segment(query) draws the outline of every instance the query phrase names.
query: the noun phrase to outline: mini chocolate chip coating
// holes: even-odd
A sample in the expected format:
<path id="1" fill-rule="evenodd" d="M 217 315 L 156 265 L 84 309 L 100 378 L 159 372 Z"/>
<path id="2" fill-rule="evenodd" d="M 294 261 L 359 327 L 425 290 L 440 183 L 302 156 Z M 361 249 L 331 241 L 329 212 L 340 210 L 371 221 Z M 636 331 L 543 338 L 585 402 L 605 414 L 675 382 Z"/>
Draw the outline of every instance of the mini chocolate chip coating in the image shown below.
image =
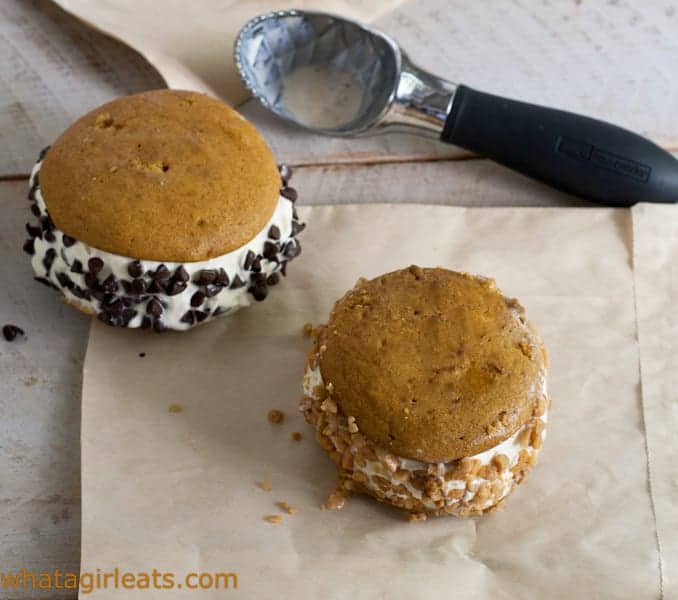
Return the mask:
<path id="1" fill-rule="evenodd" d="M 129 263 L 127 270 L 129 275 L 134 278 L 140 278 L 143 274 L 143 267 L 140 261 L 136 260 Z"/>
<path id="2" fill-rule="evenodd" d="M 198 307 L 204 303 L 206 297 L 204 293 L 200 291 L 196 291 L 192 296 L 190 302 L 190 303 L 192 307 Z"/>
<path id="3" fill-rule="evenodd" d="M 276 240 L 276 241 L 280 239 L 281 234 L 280 230 L 276 225 L 272 225 L 269 230 L 268 233 L 268 237 L 271 239 Z"/>
<path id="4" fill-rule="evenodd" d="M 162 314 L 163 308 L 161 304 L 157 299 L 153 298 L 147 303 L 146 310 L 147 314 L 151 315 L 157 318 Z"/>
<path id="5" fill-rule="evenodd" d="M 293 202 L 295 202 L 298 198 L 298 194 L 295 188 L 289 187 L 285 187 L 280 191 L 281 195 Z"/>
<path id="6" fill-rule="evenodd" d="M 90 273 L 95 274 L 99 273 L 102 269 L 104 265 L 103 260 L 97 257 L 93 257 L 88 260 L 88 269 Z"/>
<path id="7" fill-rule="evenodd" d="M 194 278 L 194 282 L 196 285 L 203 286 L 212 283 L 216 280 L 217 276 L 217 272 L 214 270 L 201 270 L 196 278 Z"/>

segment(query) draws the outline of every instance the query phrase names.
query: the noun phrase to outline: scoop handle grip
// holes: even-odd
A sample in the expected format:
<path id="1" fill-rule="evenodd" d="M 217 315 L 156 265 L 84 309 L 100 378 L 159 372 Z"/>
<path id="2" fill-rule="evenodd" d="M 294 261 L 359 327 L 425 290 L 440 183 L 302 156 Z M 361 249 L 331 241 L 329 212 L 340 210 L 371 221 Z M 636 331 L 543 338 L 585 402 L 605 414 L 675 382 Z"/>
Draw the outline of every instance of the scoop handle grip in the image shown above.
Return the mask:
<path id="1" fill-rule="evenodd" d="M 492 95 L 461 85 L 457 89 L 441 135 L 441 141 L 465 148 L 565 192 L 599 203 L 615 206 L 630 206 L 638 202 L 678 203 L 678 161 L 670 154 L 649 140 L 632 132 L 605 122 L 584 116 Z"/>

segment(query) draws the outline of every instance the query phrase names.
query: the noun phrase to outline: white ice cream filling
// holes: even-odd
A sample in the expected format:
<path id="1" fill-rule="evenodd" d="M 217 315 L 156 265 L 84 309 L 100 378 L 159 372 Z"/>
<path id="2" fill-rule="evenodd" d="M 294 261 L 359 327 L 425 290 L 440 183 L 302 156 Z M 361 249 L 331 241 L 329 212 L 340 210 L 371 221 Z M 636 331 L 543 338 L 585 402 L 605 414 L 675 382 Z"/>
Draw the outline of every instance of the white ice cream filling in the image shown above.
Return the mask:
<path id="1" fill-rule="evenodd" d="M 33 241 L 32 267 L 37 277 L 60 289 L 68 301 L 89 312 L 97 314 L 102 321 L 133 328 L 145 326 L 166 329 L 185 330 L 200 322 L 231 313 L 251 303 L 254 277 L 264 289 L 278 282 L 283 266 L 300 252 L 300 247 L 295 235 L 298 224 L 293 202 L 281 195 L 270 219 L 259 233 L 245 245 L 231 252 L 204 261 L 178 262 L 138 260 L 143 274 L 135 278 L 130 275 L 128 268 L 137 259 L 107 252 L 66 236 L 68 242 L 64 244 L 64 233 L 55 227 L 48 233 L 43 230 Z M 152 274 L 163 265 L 173 275 L 181 266 L 189 278 L 178 286 L 181 291 L 171 295 L 163 289 L 154 292 L 134 293 L 124 289 L 123 280 L 127 286 L 135 279 L 141 279 L 145 288 L 152 284 Z M 85 278 L 88 271 L 88 262 L 93 258 L 100 258 L 104 265 L 96 275 L 98 286 L 112 275 L 114 279 L 104 297 L 100 289 L 95 297 Z M 30 177 L 31 197 L 39 211 L 39 219 L 48 219 L 48 211 L 38 183 L 42 159 L 35 164 Z M 207 286 L 196 283 L 202 272 L 225 271 L 229 284 Z M 153 300 L 160 302 L 161 316 L 150 315 L 148 304 Z M 276 251 L 272 254 L 270 244 L 275 244 Z M 276 227 L 276 240 L 270 234 Z M 266 246 L 270 250 L 264 255 Z M 156 314 L 159 307 L 154 304 Z"/>

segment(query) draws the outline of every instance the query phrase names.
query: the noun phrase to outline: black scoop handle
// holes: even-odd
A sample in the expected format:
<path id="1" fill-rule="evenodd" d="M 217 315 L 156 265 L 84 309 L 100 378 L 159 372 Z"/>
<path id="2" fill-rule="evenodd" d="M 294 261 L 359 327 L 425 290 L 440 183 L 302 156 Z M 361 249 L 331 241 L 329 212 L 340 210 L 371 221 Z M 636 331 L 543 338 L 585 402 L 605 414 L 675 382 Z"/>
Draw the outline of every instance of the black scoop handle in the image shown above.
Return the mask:
<path id="1" fill-rule="evenodd" d="M 678 203 L 678 161 L 670 154 L 649 140 L 629 131 L 605 122 L 572 113 L 508 99 L 477 91 L 465 86 L 458 86 L 440 140 L 470 150 L 558 189 L 595 202 L 616 206 L 629 206 L 641 202 Z"/>

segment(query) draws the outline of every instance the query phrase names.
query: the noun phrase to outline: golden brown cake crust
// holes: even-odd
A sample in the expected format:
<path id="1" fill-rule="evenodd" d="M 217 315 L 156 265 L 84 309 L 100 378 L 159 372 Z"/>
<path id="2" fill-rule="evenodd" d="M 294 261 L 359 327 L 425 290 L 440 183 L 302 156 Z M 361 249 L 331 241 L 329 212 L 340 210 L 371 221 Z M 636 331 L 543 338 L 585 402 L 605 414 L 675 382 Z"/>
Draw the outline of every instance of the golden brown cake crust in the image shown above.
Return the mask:
<path id="1" fill-rule="evenodd" d="M 430 462 L 444 462 L 476 454 L 494 446 L 509 437 L 531 418 L 536 400 L 542 393 L 546 364 L 545 351 L 536 331 L 524 320 L 524 310 L 517 301 L 504 298 L 491 280 L 446 270 L 411 267 L 383 275 L 371 281 L 362 280 L 336 304 L 318 339 L 319 365 L 323 380 L 332 387 L 334 399 L 345 414 L 354 416 L 359 429 L 371 441 L 397 455 Z"/>
<path id="2" fill-rule="evenodd" d="M 271 217 L 279 199 L 280 179 L 274 157 L 262 137 L 253 126 L 225 104 L 198 93 L 170 90 L 156 90 L 117 99 L 87 114 L 65 131 L 49 150 L 41 167 L 40 180 L 44 201 L 57 228 L 74 238 L 108 252 L 141 259 L 178 262 L 202 261 L 237 249 L 253 238 Z"/>

